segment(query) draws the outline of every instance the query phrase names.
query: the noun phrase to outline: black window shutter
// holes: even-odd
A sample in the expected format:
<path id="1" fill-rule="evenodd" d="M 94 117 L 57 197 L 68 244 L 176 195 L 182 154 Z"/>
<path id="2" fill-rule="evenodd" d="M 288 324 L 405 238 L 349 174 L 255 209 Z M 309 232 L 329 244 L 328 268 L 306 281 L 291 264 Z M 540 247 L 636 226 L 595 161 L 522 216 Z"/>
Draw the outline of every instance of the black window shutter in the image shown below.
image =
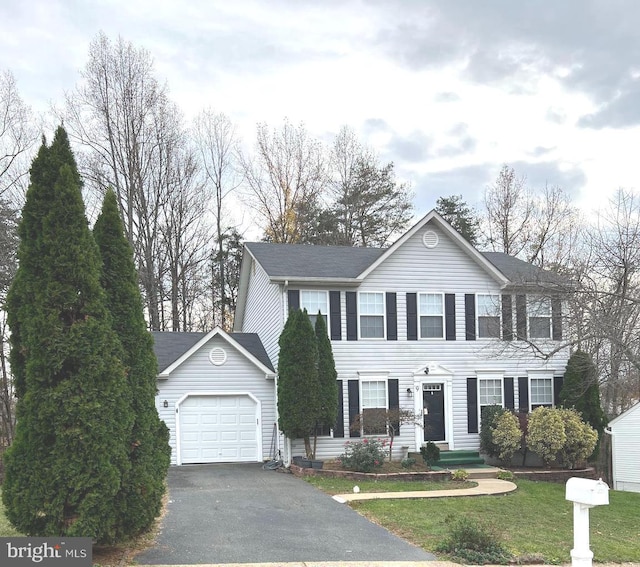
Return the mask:
<path id="1" fill-rule="evenodd" d="M 397 340 L 397 302 L 396 293 L 390 292 L 386 292 L 386 310 L 387 340 Z"/>
<path id="2" fill-rule="evenodd" d="M 357 296 L 356 292 L 345 292 L 346 304 L 347 328 L 347 340 L 357 340 L 358 331 L 357 330 Z"/>
<path id="3" fill-rule="evenodd" d="M 518 407 L 520 412 L 529 413 L 529 404 L 528 381 L 528 377 L 518 377 L 518 391 L 519 403 Z"/>
<path id="4" fill-rule="evenodd" d="M 477 387 L 477 378 L 467 378 L 467 403 L 468 433 L 478 433 L 478 410 Z"/>
<path id="5" fill-rule="evenodd" d="M 511 377 L 504 377 L 504 389 L 505 409 L 515 410 L 514 395 L 514 379 Z"/>
<path id="6" fill-rule="evenodd" d="M 360 411 L 359 392 L 359 380 L 348 380 L 348 399 L 349 421 L 349 437 L 360 437 L 360 430 L 352 430 L 351 427 Z"/>
<path id="7" fill-rule="evenodd" d="M 455 294 L 445 294 L 444 298 L 445 300 L 445 336 L 446 340 L 456 340 L 456 324 L 455 319 L 456 315 L 455 308 Z"/>
<path id="8" fill-rule="evenodd" d="M 338 400 L 338 410 L 336 423 L 333 429 L 333 438 L 344 438 L 344 411 L 343 388 L 343 380 L 337 380 Z"/>
<path id="9" fill-rule="evenodd" d="M 512 295 L 502 295 L 502 338 L 509 341 L 513 340 L 513 324 L 512 301 Z"/>
<path id="10" fill-rule="evenodd" d="M 293 290 L 289 289 L 288 292 L 288 305 L 289 311 L 300 309 L 300 294 L 299 290 Z"/>
<path id="11" fill-rule="evenodd" d="M 465 294 L 465 336 L 466 340 L 476 340 L 475 308 L 475 294 Z"/>
<path id="12" fill-rule="evenodd" d="M 341 329 L 341 314 L 340 291 L 329 291 L 330 315 L 330 336 L 331 340 L 342 340 Z"/>
<path id="13" fill-rule="evenodd" d="M 564 378 L 563 376 L 555 376 L 553 379 L 553 405 L 557 408 L 560 404 L 560 392 L 562 388 L 563 384 Z"/>
<path id="14" fill-rule="evenodd" d="M 406 296 L 407 322 L 407 340 L 417 340 L 418 337 L 417 332 L 417 293 L 407 293 Z"/>
<path id="15" fill-rule="evenodd" d="M 553 340 L 558 341 L 562 341 L 562 311 L 561 302 L 560 298 L 552 298 L 551 304 L 552 310 L 552 336 Z"/>
<path id="16" fill-rule="evenodd" d="M 526 299 L 526 295 L 516 295 L 516 314 L 517 338 L 521 340 L 527 340 L 527 320 Z"/>
<path id="17" fill-rule="evenodd" d="M 399 410 L 399 379 L 388 379 L 388 390 L 389 410 Z M 400 432 L 400 424 L 399 420 L 395 420 L 390 424 L 394 429 L 397 436 Z"/>

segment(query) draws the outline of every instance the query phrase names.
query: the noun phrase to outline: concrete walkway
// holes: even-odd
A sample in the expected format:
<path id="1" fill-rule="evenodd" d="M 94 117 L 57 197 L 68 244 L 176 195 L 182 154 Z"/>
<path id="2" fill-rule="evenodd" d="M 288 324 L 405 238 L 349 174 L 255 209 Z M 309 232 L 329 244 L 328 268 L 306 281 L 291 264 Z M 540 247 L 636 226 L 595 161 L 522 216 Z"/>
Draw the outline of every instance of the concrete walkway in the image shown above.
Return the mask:
<path id="1" fill-rule="evenodd" d="M 334 495 L 333 499 L 341 503 L 365 500 L 380 499 L 433 498 L 470 496 L 495 495 L 507 493 L 514 491 L 517 487 L 514 483 L 507 481 L 491 478 L 493 479 L 475 479 L 477 486 L 472 488 L 429 491 L 382 492 L 371 492 Z"/>

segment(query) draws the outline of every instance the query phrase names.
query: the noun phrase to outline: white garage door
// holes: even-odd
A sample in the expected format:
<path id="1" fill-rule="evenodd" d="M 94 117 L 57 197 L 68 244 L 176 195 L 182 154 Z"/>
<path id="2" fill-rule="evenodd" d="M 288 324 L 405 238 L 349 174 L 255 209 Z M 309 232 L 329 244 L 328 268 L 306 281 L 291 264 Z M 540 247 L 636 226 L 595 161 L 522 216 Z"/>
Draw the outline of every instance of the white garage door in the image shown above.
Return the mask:
<path id="1" fill-rule="evenodd" d="M 180 444 L 181 462 L 185 464 L 199 463 L 257 461 L 258 444 L 257 433 L 257 403 L 247 395 L 237 395 L 223 396 L 211 395 L 209 396 L 189 396 L 184 400 L 179 409 L 180 429 Z"/>

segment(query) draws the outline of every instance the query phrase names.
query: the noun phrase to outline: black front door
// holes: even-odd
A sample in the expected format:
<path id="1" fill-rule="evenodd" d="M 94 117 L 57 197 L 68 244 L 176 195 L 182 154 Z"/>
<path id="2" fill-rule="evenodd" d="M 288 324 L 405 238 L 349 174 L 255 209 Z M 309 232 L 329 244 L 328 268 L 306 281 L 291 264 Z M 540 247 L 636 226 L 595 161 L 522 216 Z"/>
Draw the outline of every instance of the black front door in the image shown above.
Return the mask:
<path id="1" fill-rule="evenodd" d="M 445 441 L 444 394 L 443 384 L 425 384 L 423 387 L 424 428 L 424 441 Z"/>

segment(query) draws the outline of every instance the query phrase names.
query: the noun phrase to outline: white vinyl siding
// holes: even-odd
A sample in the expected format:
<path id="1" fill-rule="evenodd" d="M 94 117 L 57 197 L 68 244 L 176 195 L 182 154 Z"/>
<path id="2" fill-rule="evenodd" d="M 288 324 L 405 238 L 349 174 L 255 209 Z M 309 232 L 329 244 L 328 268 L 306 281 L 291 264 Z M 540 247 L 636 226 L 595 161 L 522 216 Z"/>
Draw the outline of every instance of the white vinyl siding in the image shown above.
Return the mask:
<path id="1" fill-rule="evenodd" d="M 640 402 L 609 423 L 612 434 L 613 489 L 640 493 L 640 443 L 638 443 L 638 432 L 640 428 Z"/>
<path id="2" fill-rule="evenodd" d="M 477 325 L 477 334 L 479 338 L 500 338 L 501 334 L 500 314 L 501 310 L 500 302 L 502 298 L 497 294 L 476 294 L 476 301 Z"/>
<path id="3" fill-rule="evenodd" d="M 312 324 L 315 327 L 316 320 L 319 312 L 323 316 L 327 327 L 329 327 L 328 314 L 328 292 L 326 291 L 301 290 L 300 295 L 300 309 L 307 309 L 307 313 Z"/>
<path id="4" fill-rule="evenodd" d="M 419 326 L 420 330 L 420 338 L 444 338 L 444 295 L 441 293 L 420 293 L 418 303 Z"/>
<path id="5" fill-rule="evenodd" d="M 552 337 L 552 311 L 550 298 L 528 297 L 527 309 L 529 325 L 529 337 L 533 339 L 547 339 Z"/>
<path id="6" fill-rule="evenodd" d="M 363 292 L 358 294 L 359 306 L 359 330 L 361 338 L 385 338 L 385 306 L 384 293 L 380 292 Z"/>

